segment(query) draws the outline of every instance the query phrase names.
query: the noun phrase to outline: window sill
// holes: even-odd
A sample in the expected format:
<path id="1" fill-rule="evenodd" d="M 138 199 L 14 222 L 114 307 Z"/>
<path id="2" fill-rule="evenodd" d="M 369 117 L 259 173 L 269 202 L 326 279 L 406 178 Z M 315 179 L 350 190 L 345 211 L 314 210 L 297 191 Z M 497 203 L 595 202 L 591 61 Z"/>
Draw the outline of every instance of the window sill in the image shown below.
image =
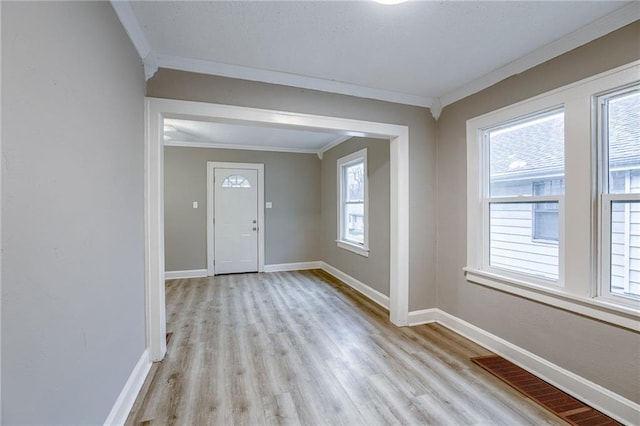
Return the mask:
<path id="1" fill-rule="evenodd" d="M 349 251 L 353 252 L 364 257 L 368 257 L 369 255 L 369 251 L 368 247 L 365 247 L 344 241 L 340 240 L 336 241 L 338 247 L 342 248 Z"/>
<path id="2" fill-rule="evenodd" d="M 557 289 L 538 286 L 497 274 L 479 270 L 468 267 L 463 268 L 467 281 L 519 296 L 568 311 L 572 312 L 635 331 L 640 330 L 640 311 L 631 307 L 624 306 L 600 299 L 582 297 L 569 294 Z"/>

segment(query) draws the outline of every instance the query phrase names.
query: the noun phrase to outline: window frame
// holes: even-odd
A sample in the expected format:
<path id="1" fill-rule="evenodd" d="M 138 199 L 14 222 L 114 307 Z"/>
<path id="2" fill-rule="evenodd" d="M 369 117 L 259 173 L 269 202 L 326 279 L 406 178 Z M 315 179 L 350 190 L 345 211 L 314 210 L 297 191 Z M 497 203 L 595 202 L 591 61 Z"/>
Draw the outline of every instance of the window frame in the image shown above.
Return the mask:
<path id="1" fill-rule="evenodd" d="M 478 152 L 482 185 L 480 189 L 483 207 L 480 215 L 482 219 L 482 269 L 489 272 L 511 278 L 518 281 L 529 282 L 536 287 L 563 287 L 564 283 L 564 234 L 563 230 L 564 204 L 564 194 L 548 195 L 539 196 L 535 195 L 491 196 L 490 191 L 490 142 L 487 134 L 493 130 L 520 123 L 525 123 L 530 120 L 537 120 L 545 116 L 553 115 L 557 112 L 564 111 L 563 107 L 554 106 L 550 108 L 545 108 L 539 111 L 533 111 L 523 116 L 517 116 L 479 129 L 481 136 L 479 141 L 480 147 Z M 554 280 L 541 275 L 529 274 L 511 269 L 491 265 L 490 235 L 491 227 L 491 204 L 532 204 L 532 210 L 535 209 L 535 203 L 558 202 L 559 220 L 558 260 L 558 279 Z M 549 242 L 542 242 L 533 240 L 534 212 L 532 211 L 532 242 L 542 245 L 549 245 Z"/>
<path id="2" fill-rule="evenodd" d="M 339 158 L 337 161 L 337 236 L 336 243 L 338 247 L 355 253 L 365 257 L 369 257 L 369 189 L 367 159 L 367 147 Z M 350 203 L 346 199 L 346 187 L 345 170 L 349 167 L 361 163 L 363 164 L 364 186 L 364 194 L 363 207 L 364 211 L 363 226 L 363 243 L 361 243 L 345 238 L 346 212 L 346 205 Z"/>
<path id="3" fill-rule="evenodd" d="M 603 297 L 598 282 L 601 269 L 599 253 L 602 241 L 598 226 L 601 217 L 596 172 L 598 165 L 598 144 L 594 119 L 594 99 L 600 94 L 637 82 L 640 74 L 640 60 L 630 63 L 468 120 L 466 128 L 467 132 L 467 263 L 463 269 L 467 282 L 482 285 L 633 330 L 640 329 L 640 307 Z M 483 194 L 487 183 L 482 173 L 484 160 L 481 154 L 483 130 L 540 112 L 563 107 L 565 112 L 565 184 L 564 205 L 560 205 L 560 233 L 564 235 L 564 246 L 561 250 L 560 274 L 563 278 L 563 286 L 550 286 L 529 277 L 488 268 L 486 260 L 488 253 L 484 248 L 488 238 L 485 231 L 486 211 Z"/>
<path id="4" fill-rule="evenodd" d="M 600 244 L 600 255 L 598 259 L 598 267 L 599 271 L 597 284 L 598 298 L 620 305 L 640 308 L 640 298 L 636 297 L 619 295 L 611 291 L 612 249 L 612 206 L 614 202 L 640 202 L 640 193 L 610 193 L 609 142 L 606 134 L 608 130 L 608 115 L 605 109 L 606 101 L 629 92 L 640 92 L 640 78 L 633 83 L 613 88 L 593 95 L 593 110 L 592 119 L 596 128 L 597 159 L 598 157 L 597 170 L 598 218 L 598 232 Z"/>

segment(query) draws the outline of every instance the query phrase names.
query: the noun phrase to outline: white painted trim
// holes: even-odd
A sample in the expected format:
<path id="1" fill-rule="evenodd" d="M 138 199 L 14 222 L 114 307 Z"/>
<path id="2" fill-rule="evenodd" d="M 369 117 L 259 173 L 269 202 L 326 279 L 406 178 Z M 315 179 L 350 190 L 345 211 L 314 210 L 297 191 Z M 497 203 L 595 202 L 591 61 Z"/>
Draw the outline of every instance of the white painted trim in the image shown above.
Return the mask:
<path id="1" fill-rule="evenodd" d="M 146 58 L 151 52 L 151 48 L 133 10 L 129 1 L 123 0 L 111 0 L 111 4 L 126 32 L 137 51 L 141 59 Z"/>
<path id="2" fill-rule="evenodd" d="M 164 196 L 163 192 L 164 164 L 163 116 L 178 115 L 186 119 L 202 120 L 203 118 L 225 120 L 256 125 L 277 125 L 297 129 L 327 130 L 347 135 L 382 138 L 390 140 L 390 288 L 389 306 L 391 322 L 399 326 L 407 325 L 409 280 L 409 134 L 407 126 L 326 116 L 187 101 L 151 98 L 145 98 L 145 266 L 147 342 L 151 360 L 160 361 L 166 351 L 166 313 L 164 283 Z"/>
<path id="3" fill-rule="evenodd" d="M 409 319 L 408 324 L 410 326 L 415 326 L 424 324 L 433 323 L 438 321 L 439 317 L 440 310 L 436 308 L 430 308 L 416 311 L 412 311 L 407 314 Z"/>
<path id="4" fill-rule="evenodd" d="M 601 298 L 589 298 L 572 295 L 561 290 L 531 283 L 488 272 L 466 267 L 464 270 L 467 281 L 502 291 L 572 312 L 635 331 L 640 330 L 640 314 L 637 309 L 607 301 Z"/>
<path id="5" fill-rule="evenodd" d="M 264 146 L 242 145 L 236 145 L 221 143 L 199 142 L 182 141 L 174 140 L 169 140 L 164 143 L 165 146 L 183 147 L 202 148 L 219 149 L 242 150 L 273 152 L 300 153 L 305 154 L 318 154 L 318 150 L 313 149 L 295 148 Z"/>
<path id="6" fill-rule="evenodd" d="M 322 269 L 322 261 L 312 261 L 310 262 L 301 262 L 278 264 L 272 264 L 264 266 L 264 272 L 275 272 L 296 271 L 303 270 Z"/>
<path id="7" fill-rule="evenodd" d="M 214 233 L 214 227 L 212 226 L 215 212 L 214 210 L 215 206 L 214 195 L 214 182 L 215 168 L 210 166 L 207 162 L 206 200 L 207 208 L 206 227 L 207 249 L 207 269 L 206 274 L 212 277 L 215 273 L 215 261 L 214 254 L 215 250 Z"/>
<path id="8" fill-rule="evenodd" d="M 390 306 L 390 301 L 389 297 L 381 293 L 347 274 L 325 262 L 321 262 L 321 269 L 348 285 L 374 302 L 388 310 Z"/>
<path id="9" fill-rule="evenodd" d="M 391 140 L 390 159 L 390 226 L 390 321 L 396 325 L 403 326 L 408 325 L 409 283 L 409 205 L 410 200 L 409 189 L 409 160 L 408 127 L 402 127 L 401 134 Z"/>
<path id="10" fill-rule="evenodd" d="M 0 331 L 2 330 L 2 307 L 3 303 L 2 298 L 2 255 L 3 251 L 2 246 L 1 220 L 2 204 L 2 190 L 1 192 L 2 184 L 2 165 L 4 162 L 2 152 L 2 137 L 0 137 Z M 2 366 L 2 333 L 0 332 L 0 366 Z M 2 408 L 1 385 L 0 388 L 0 425 L 2 425 Z M 2 134 L 1 130 L 2 124 L 2 112 L 0 106 L 0 135 Z M 0 385 L 2 382 L 2 368 L 0 368 Z M 2 67 L 0 65 L 0 82 L 2 81 L 1 74 Z M 0 5 L 0 23 L 2 14 L 1 12 L 2 8 Z M 0 58 L 2 57 L 1 52 L 1 42 L 0 45 Z"/>
<path id="11" fill-rule="evenodd" d="M 637 424 L 640 417 L 640 405 L 576 374 L 550 362 L 532 353 L 478 327 L 436 308 L 435 316 L 436 322 L 469 339 L 512 362 L 553 385 L 624 424 Z"/>
<path id="12" fill-rule="evenodd" d="M 168 271 L 165 272 L 165 280 L 178 279 L 198 278 L 207 277 L 207 269 L 199 269 L 197 270 L 190 270 Z"/>
<path id="13" fill-rule="evenodd" d="M 124 425 L 127 418 L 150 370 L 152 364 L 149 358 L 149 352 L 145 350 L 131 373 L 104 423 L 106 425 Z"/>
<path id="14" fill-rule="evenodd" d="M 341 136 L 321 148 L 317 153 L 320 159 L 322 159 L 322 155 L 327 151 L 336 146 L 337 146 L 353 137 L 353 136 L 348 135 L 350 136 Z"/>
<path id="15" fill-rule="evenodd" d="M 162 145 L 163 133 L 163 119 L 161 111 L 153 108 L 153 102 L 145 98 L 145 120 L 144 173 L 145 235 L 145 293 L 146 333 L 147 347 L 151 361 L 161 361 L 166 353 L 166 319 L 164 263 L 164 150 Z"/>
<path id="16" fill-rule="evenodd" d="M 408 105 L 431 108 L 432 116 L 437 120 L 443 107 L 487 88 L 506 78 L 524 71 L 596 39 L 637 20 L 640 15 L 640 3 L 634 2 L 526 55 L 513 61 L 494 71 L 463 85 L 439 98 L 426 97 L 316 78 L 286 73 L 203 60 L 167 55 L 156 55 L 152 50 L 138 22 L 129 2 L 124 0 L 111 0 L 111 4 L 144 63 L 146 79 L 151 78 L 159 67 L 192 72 L 302 88 Z M 322 156 L 322 150 L 317 154 Z"/>
<path id="17" fill-rule="evenodd" d="M 437 121 L 439 118 L 441 114 L 443 107 L 440 98 L 435 98 L 432 103 L 430 107 L 430 111 L 432 115 L 433 118 Z"/>
<path id="18" fill-rule="evenodd" d="M 391 91 L 360 86 L 352 84 L 280 72 L 204 60 L 167 55 L 159 55 L 158 60 L 159 67 L 164 68 L 226 77 L 275 84 L 346 95 L 389 102 L 422 107 L 430 107 L 432 103 L 432 98 Z"/>
<path id="19" fill-rule="evenodd" d="M 347 250 L 364 257 L 368 257 L 370 251 L 368 247 L 364 247 L 348 242 L 349 241 L 336 240 L 337 247 Z"/>
<path id="20" fill-rule="evenodd" d="M 264 211 L 265 207 L 264 198 L 265 189 L 264 180 L 264 164 L 260 163 L 212 162 L 214 161 L 207 161 L 207 180 L 206 184 L 207 192 L 207 222 L 206 226 L 207 238 L 207 269 L 206 273 L 209 277 L 215 275 L 214 259 L 215 241 L 215 228 L 213 224 L 215 204 L 214 191 L 214 174 L 216 168 L 245 169 L 253 170 L 257 171 L 258 177 L 258 203 L 257 207 L 258 219 L 257 227 L 258 241 L 258 272 L 264 272 L 265 244 L 264 232 L 265 224 L 265 215 Z"/>
<path id="21" fill-rule="evenodd" d="M 148 80 L 155 75 L 158 69 L 158 58 L 155 54 L 151 53 L 144 58 L 143 59 L 143 64 L 145 75 L 146 80 Z"/>
<path id="22" fill-rule="evenodd" d="M 499 68 L 452 91 L 440 97 L 441 106 L 446 106 L 491 86 L 509 77 L 520 73 L 605 35 L 635 21 L 640 18 L 640 2 L 632 2 L 632 3 L 613 12 L 575 31 Z"/>
<path id="23" fill-rule="evenodd" d="M 467 214 L 467 265 L 465 269 L 467 281 L 487 286 L 634 330 L 640 330 L 640 311 L 628 305 L 616 305 L 597 296 L 593 291 L 597 282 L 597 275 L 592 267 L 584 268 L 598 263 L 597 215 L 594 210 L 595 178 L 592 174 L 595 150 L 584 150 L 584 142 L 592 139 L 592 110 L 593 96 L 635 82 L 640 74 L 640 60 L 621 66 L 468 120 L 466 128 L 467 136 L 467 210 L 473 214 Z M 561 227 L 560 268 L 562 287 L 546 285 L 523 274 L 501 272 L 495 268 L 489 269 L 487 258 L 489 239 L 486 201 L 488 197 L 488 168 L 486 150 L 482 150 L 481 138 L 483 130 L 506 122 L 542 111 L 554 109 L 563 104 L 565 112 L 565 186 L 572 189 L 564 194 L 564 201 L 561 205 Z M 572 219 L 562 221 L 563 217 Z"/>
<path id="24" fill-rule="evenodd" d="M 111 0 L 111 4 L 122 25 L 143 62 L 145 76 L 147 80 L 155 74 L 158 68 L 158 57 L 153 53 L 146 37 L 140 25 L 129 1 L 123 0 Z"/>
<path id="25" fill-rule="evenodd" d="M 337 175 L 336 179 L 338 199 L 337 206 L 337 238 L 336 242 L 338 247 L 345 249 L 365 257 L 369 257 L 369 192 L 368 163 L 367 148 L 362 149 L 351 153 L 337 159 L 337 164 L 336 169 Z M 363 164 L 364 182 L 364 198 L 363 202 L 364 218 L 364 235 L 363 244 L 361 245 L 346 239 L 345 220 L 344 214 L 345 210 L 346 197 L 345 193 L 346 183 L 344 179 L 344 168 L 360 162 Z"/>

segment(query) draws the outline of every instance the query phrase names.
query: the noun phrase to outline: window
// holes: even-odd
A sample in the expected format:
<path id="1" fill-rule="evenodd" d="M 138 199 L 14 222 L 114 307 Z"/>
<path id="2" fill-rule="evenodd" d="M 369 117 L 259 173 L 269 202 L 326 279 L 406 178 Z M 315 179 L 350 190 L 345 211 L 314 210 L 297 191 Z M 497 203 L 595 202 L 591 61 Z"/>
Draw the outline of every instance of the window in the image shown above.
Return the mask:
<path id="1" fill-rule="evenodd" d="M 533 241 L 543 242 L 556 243 L 559 241 L 559 214 L 558 203 L 535 203 L 533 213 Z M 533 182 L 533 191 L 533 196 L 559 195 L 564 193 L 564 179 L 555 179 L 551 180 Z"/>
<path id="2" fill-rule="evenodd" d="M 559 282 L 559 214 L 564 188 L 564 113 L 561 109 L 539 113 L 483 130 L 483 152 L 488 161 L 482 173 L 489 184 L 483 197 L 488 220 L 484 225 L 488 234 L 488 268 L 496 268 L 549 281 L 543 284 L 550 285 Z"/>
<path id="3" fill-rule="evenodd" d="M 598 107 L 597 116 L 600 144 L 600 174 L 601 194 L 600 211 L 601 215 L 600 228 L 602 239 L 601 279 L 600 284 L 602 295 L 606 298 L 640 299 L 640 86 L 636 86 L 615 90 L 598 97 L 597 102 Z"/>
<path id="4" fill-rule="evenodd" d="M 640 81 L 640 60 L 467 121 L 467 265 L 464 270 L 468 282 L 494 288 L 634 330 L 640 329 Z"/>
<path id="5" fill-rule="evenodd" d="M 250 182 L 244 177 L 240 175 L 230 175 L 224 179 L 221 185 L 222 188 L 251 188 Z"/>
<path id="6" fill-rule="evenodd" d="M 367 150 L 363 149 L 341 158 L 337 161 L 338 185 L 338 235 L 337 242 L 338 246 L 355 252 L 364 256 L 368 256 L 368 193 L 367 170 Z"/>

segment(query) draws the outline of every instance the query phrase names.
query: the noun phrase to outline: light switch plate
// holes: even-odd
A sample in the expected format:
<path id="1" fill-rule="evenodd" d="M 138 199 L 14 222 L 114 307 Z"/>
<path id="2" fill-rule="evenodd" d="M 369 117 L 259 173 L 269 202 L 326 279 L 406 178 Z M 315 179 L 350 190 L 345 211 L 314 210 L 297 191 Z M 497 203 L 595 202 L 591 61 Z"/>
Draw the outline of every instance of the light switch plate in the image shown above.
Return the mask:
<path id="1" fill-rule="evenodd" d="M 266 202 L 266 207 L 267 209 L 271 209 L 272 207 L 272 202 Z"/>
<path id="2" fill-rule="evenodd" d="M 196 209 L 198 208 L 198 203 L 199 202 L 195 201 L 193 203 L 193 208 Z"/>

